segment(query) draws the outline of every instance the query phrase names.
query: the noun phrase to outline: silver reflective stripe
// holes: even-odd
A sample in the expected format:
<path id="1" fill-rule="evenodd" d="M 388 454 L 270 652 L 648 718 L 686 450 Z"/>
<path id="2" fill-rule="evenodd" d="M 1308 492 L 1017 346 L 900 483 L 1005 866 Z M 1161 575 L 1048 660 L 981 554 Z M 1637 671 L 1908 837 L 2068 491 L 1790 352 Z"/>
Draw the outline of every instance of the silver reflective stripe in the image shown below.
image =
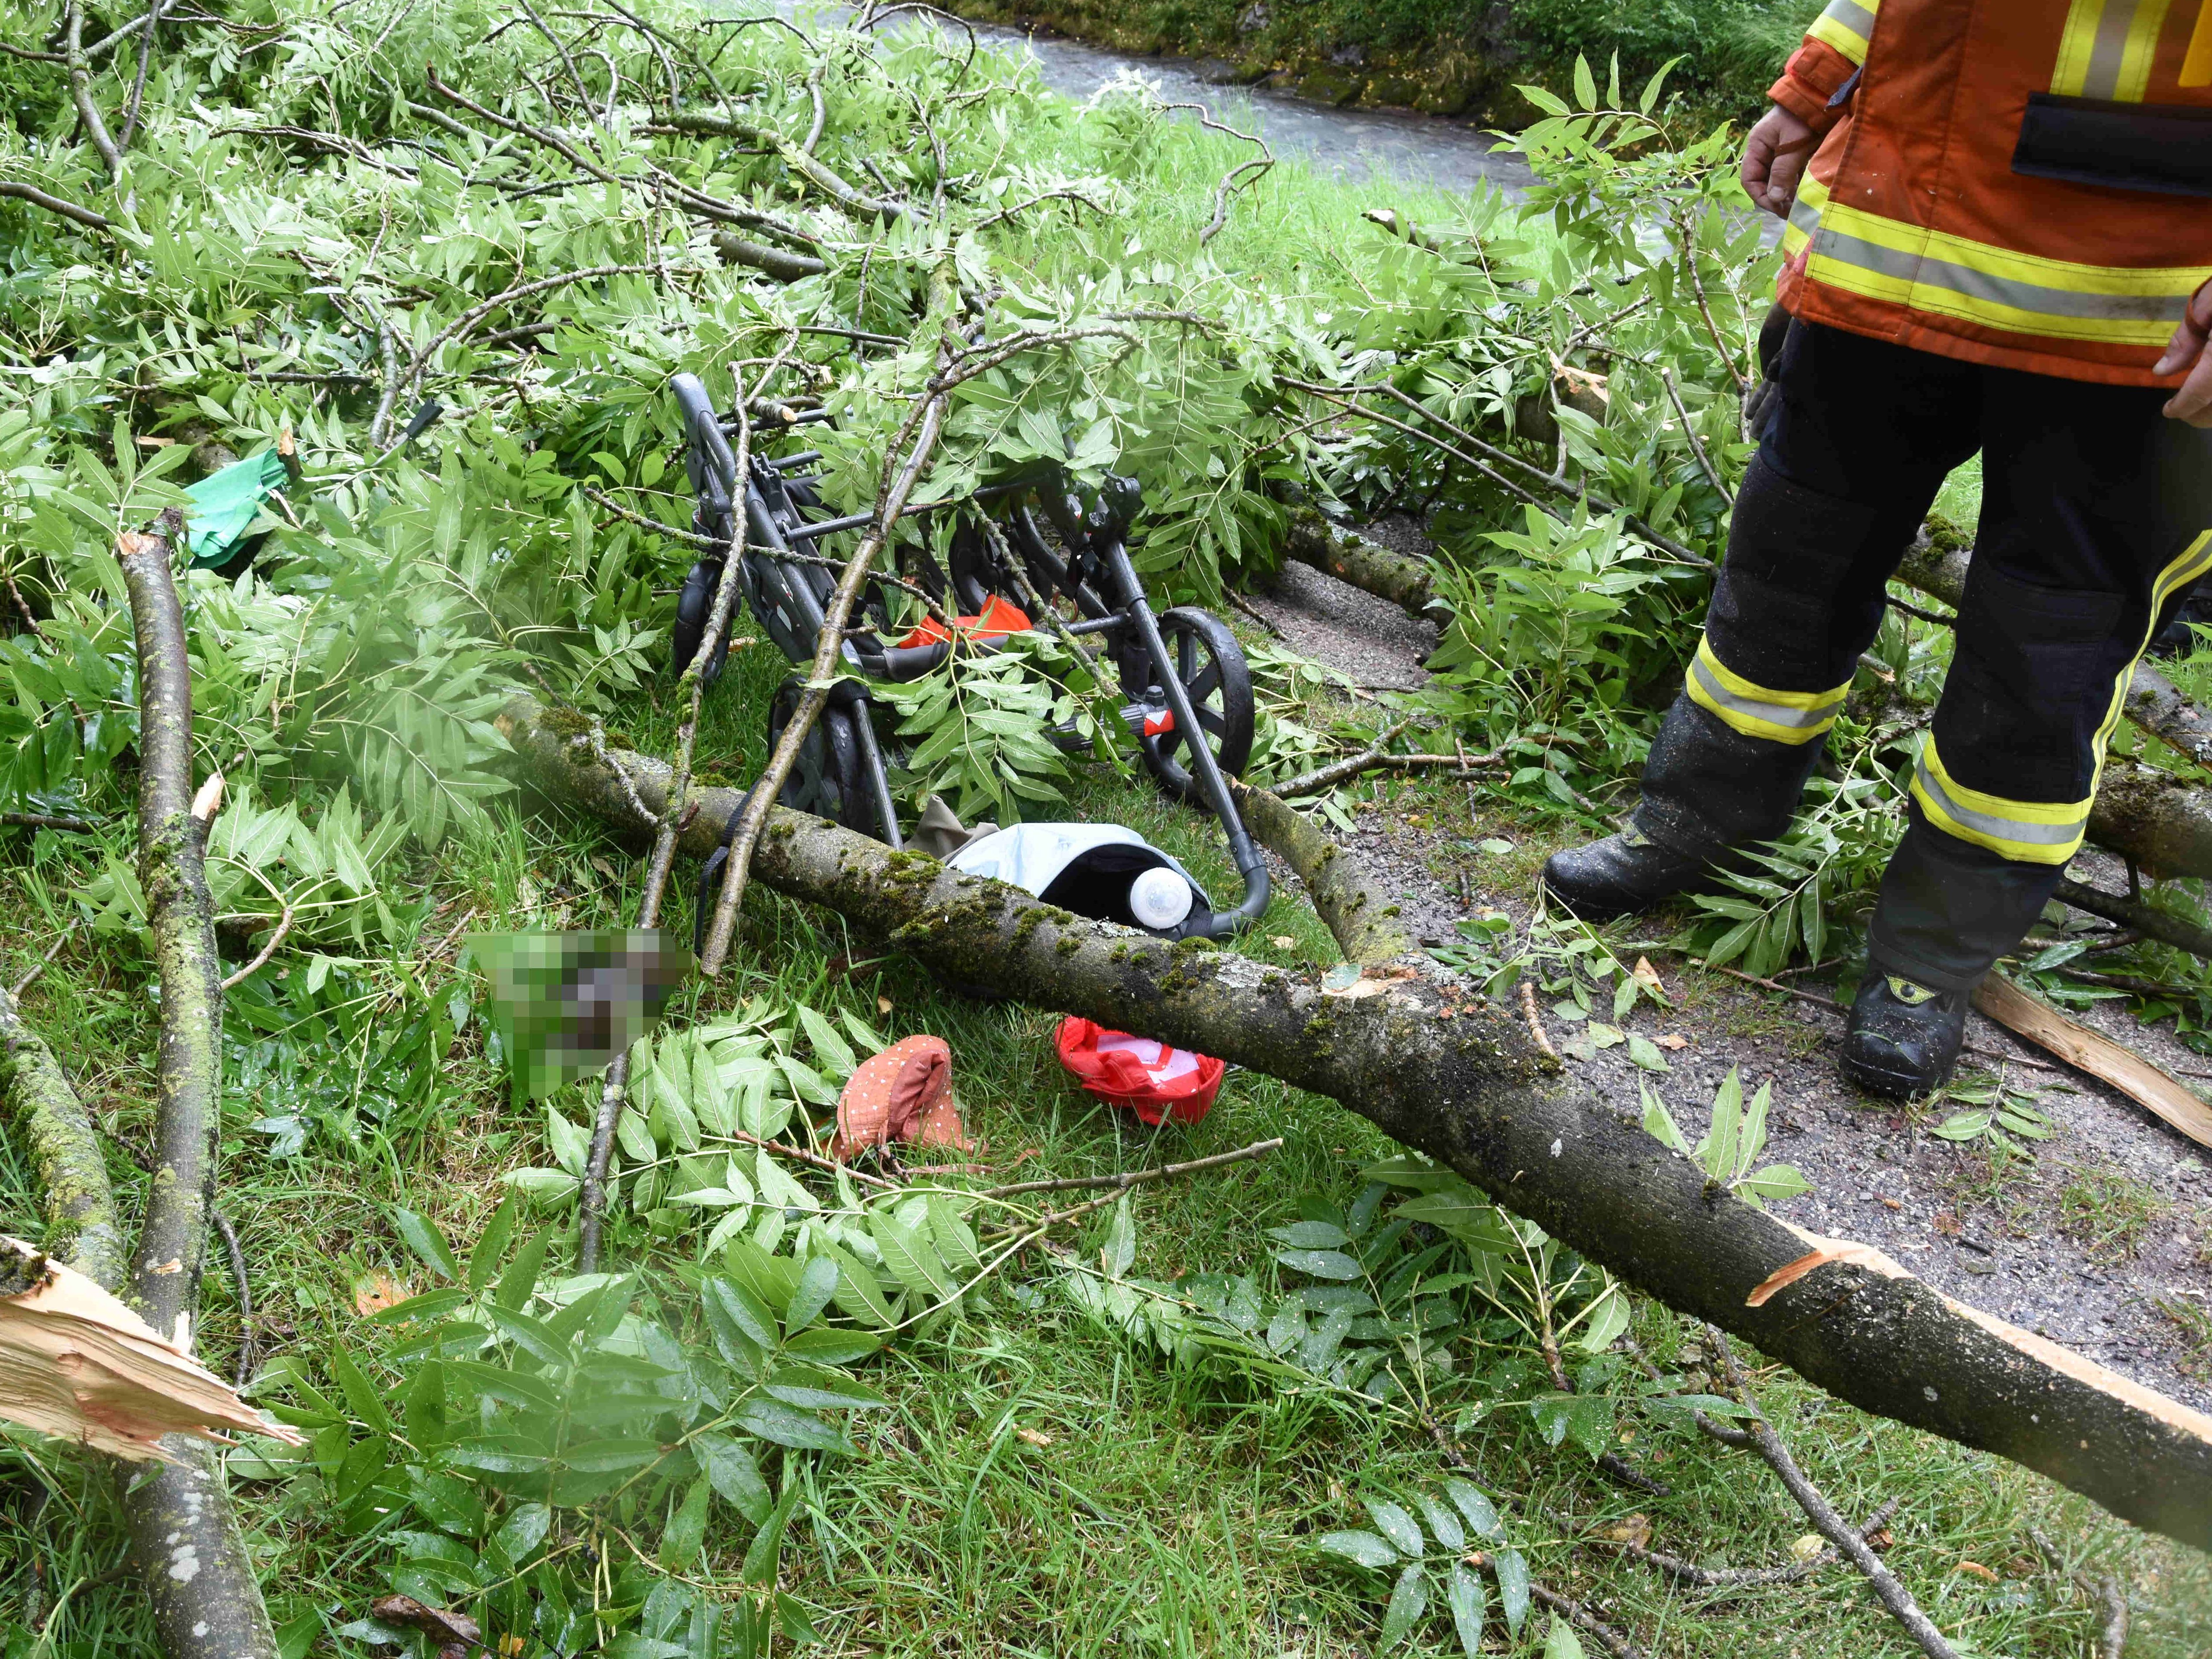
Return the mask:
<path id="1" fill-rule="evenodd" d="M 1689 672 L 1712 702 L 1750 718 L 1774 726 L 1808 731 L 1832 724 L 1842 700 L 1839 696 L 1835 702 L 1816 708 L 1802 708 L 1749 698 L 1730 690 L 1713 675 L 1701 659 L 1693 657 Z"/>
<path id="2" fill-rule="evenodd" d="M 1875 20 L 1875 10 L 1853 0 L 1832 0 L 1821 15 L 1862 38 L 1870 40 Z"/>
<path id="3" fill-rule="evenodd" d="M 2067 823 L 2045 823 L 1998 817 L 1963 806 L 1952 797 L 1928 767 L 1924 755 L 1917 762 L 1916 783 L 1936 807 L 1959 824 L 1998 840 L 2039 846 L 2067 847 L 2081 840 L 2085 831 L 2087 815 L 2086 807 L 2079 818 Z"/>
<path id="4" fill-rule="evenodd" d="M 2120 98 L 2121 81 L 2129 40 L 2139 13 L 2148 9 L 2163 12 L 2166 8 L 2162 0 L 2106 0 L 2099 21 L 2090 59 L 2084 71 L 2081 95 L 2087 98 L 2110 100 Z"/>
<path id="5" fill-rule="evenodd" d="M 1921 253 L 1893 248 L 1844 233 L 1828 224 L 1823 227 L 1815 246 L 1816 254 L 1875 273 L 2034 314 L 2109 321 L 2180 322 L 2190 295 L 2120 295 L 2085 293 L 2003 277 Z"/>
<path id="6" fill-rule="evenodd" d="M 1810 238 L 1820 228 L 1821 216 L 1820 209 L 1808 201 L 1802 187 L 1793 204 L 1789 216 L 1790 226 Z"/>

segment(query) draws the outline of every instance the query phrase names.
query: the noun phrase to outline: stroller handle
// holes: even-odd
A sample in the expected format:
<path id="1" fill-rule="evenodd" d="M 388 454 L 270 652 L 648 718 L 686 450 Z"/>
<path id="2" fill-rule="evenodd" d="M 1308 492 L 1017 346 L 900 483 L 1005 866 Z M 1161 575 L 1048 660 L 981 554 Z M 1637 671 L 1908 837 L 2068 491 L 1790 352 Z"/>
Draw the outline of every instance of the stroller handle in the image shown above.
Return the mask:
<path id="1" fill-rule="evenodd" d="M 1270 902 L 1270 881 L 1263 856 L 1246 830 L 1214 757 L 1203 740 L 1204 732 L 1182 681 L 1174 672 L 1162 672 L 1161 685 L 1179 731 L 1189 734 L 1190 767 L 1208 804 L 1222 824 L 1245 890 L 1242 902 L 1232 910 L 1213 914 L 1209 921 L 1189 930 L 1215 939 L 1228 937 L 1258 921 Z M 1117 538 L 1106 549 L 1106 563 L 1118 587 L 1123 611 L 1154 662 L 1168 665 L 1173 661 L 1124 544 Z"/>

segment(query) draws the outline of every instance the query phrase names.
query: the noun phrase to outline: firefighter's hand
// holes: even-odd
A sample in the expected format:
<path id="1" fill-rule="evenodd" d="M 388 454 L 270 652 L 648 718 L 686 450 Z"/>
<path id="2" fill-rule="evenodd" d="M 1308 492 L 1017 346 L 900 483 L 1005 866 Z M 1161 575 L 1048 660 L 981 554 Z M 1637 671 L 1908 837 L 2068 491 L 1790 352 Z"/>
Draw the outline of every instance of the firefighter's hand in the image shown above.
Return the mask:
<path id="1" fill-rule="evenodd" d="M 2207 350 L 2208 340 L 2212 340 L 2212 283 L 2206 283 L 2191 297 L 2184 318 L 2152 373 L 2162 376 L 2188 370 L 2186 378 L 2163 408 L 2165 415 L 2199 428 L 2212 428 L 2212 353 Z"/>
<path id="2" fill-rule="evenodd" d="M 1771 106 L 1750 131 L 1740 175 L 1744 190 L 1755 204 L 1778 217 L 1787 217 L 1794 201 L 1801 178 L 1816 145 L 1816 136 L 1804 120 L 1779 105 Z"/>

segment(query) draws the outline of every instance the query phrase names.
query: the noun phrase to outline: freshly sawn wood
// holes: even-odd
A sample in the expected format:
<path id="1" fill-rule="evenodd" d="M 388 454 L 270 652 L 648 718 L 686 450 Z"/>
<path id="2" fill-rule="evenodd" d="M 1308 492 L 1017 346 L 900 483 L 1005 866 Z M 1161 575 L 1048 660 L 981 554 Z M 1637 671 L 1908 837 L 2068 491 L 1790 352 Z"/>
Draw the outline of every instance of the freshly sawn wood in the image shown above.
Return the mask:
<path id="1" fill-rule="evenodd" d="M 777 809 L 755 855 L 758 880 L 779 892 L 828 906 L 952 980 L 1216 1055 L 1340 1101 L 1402 1143 L 1445 1163 L 1502 1204 L 1673 1308 L 1723 1328 L 1858 1407 L 2042 1471 L 2136 1523 L 2203 1547 L 2212 1547 L 2212 1420 L 2063 1348 L 1954 1302 L 1864 1249 L 1808 1253 L 1807 1236 L 1712 1186 L 1700 1168 L 1644 1133 L 1633 1112 L 1606 1103 L 1542 1054 L 1510 1008 L 1491 1006 L 1440 1018 L 1437 988 L 1416 977 L 1364 998 L 1332 997 L 1316 982 L 1194 941 L 1175 945 L 1077 918 L 1003 884 L 981 880 L 802 815 Z M 544 793 L 632 832 L 645 830 L 631 799 L 665 812 L 669 768 L 625 750 L 595 758 L 586 727 L 518 698 L 500 719 L 528 777 Z M 696 789 L 678 808 L 684 850 L 702 855 L 715 844 L 739 799 L 733 789 Z"/>

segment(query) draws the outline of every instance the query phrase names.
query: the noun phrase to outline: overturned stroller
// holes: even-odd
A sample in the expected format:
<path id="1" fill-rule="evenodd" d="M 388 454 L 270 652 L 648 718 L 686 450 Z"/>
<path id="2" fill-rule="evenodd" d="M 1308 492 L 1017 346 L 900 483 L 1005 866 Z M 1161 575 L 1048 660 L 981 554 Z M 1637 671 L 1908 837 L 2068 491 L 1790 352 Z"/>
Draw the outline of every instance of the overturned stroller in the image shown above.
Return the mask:
<path id="1" fill-rule="evenodd" d="M 887 763 L 892 726 L 867 683 L 914 681 L 939 667 L 955 650 L 989 651 L 1035 623 L 1022 598 L 1073 607 L 1065 634 L 1100 637 L 1127 701 L 1121 713 L 1144 764 L 1166 793 L 1216 814 L 1245 890 L 1240 903 L 1218 913 L 1172 860 L 1139 857 L 1116 836 L 1071 853 L 1064 880 L 1080 880 L 1095 905 L 1073 906 L 1170 938 L 1225 936 L 1255 923 L 1269 902 L 1267 869 L 1237 811 L 1225 780 L 1242 772 L 1254 744 L 1255 707 L 1246 660 L 1230 628 L 1203 610 L 1180 606 L 1155 616 L 1129 558 L 1125 538 L 1140 502 L 1134 481 L 1110 477 L 1094 501 L 1076 495 L 1058 468 L 978 489 L 965 501 L 925 508 L 957 514 L 943 564 L 925 547 L 902 550 L 902 574 L 957 623 L 954 636 L 933 620 L 893 638 L 892 609 L 880 582 L 869 584 L 842 651 L 848 669 L 801 748 L 780 801 L 900 848 L 906 845 Z M 748 532 L 738 576 L 756 623 L 793 664 L 811 664 L 836 582 L 836 561 L 821 557 L 821 544 L 866 528 L 872 514 L 829 515 L 806 473 L 818 450 L 754 459 L 741 480 L 728 437 L 736 418 L 720 416 L 698 378 L 679 374 L 671 386 L 684 415 L 696 532 L 726 547 L 743 510 Z M 679 672 L 699 651 L 726 558 L 711 552 L 694 564 L 681 591 L 672 646 Z M 768 740 L 778 742 L 801 697 L 802 682 L 787 678 L 771 702 Z M 1187 908 L 1161 891 L 1162 866 L 1171 867 L 1191 888 Z M 1079 751 L 1088 742 L 1071 726 L 1054 735 L 1063 748 Z M 702 894 L 716 878 L 724 855 L 718 852 L 702 875 Z M 719 675 L 727 644 L 702 673 Z"/>

